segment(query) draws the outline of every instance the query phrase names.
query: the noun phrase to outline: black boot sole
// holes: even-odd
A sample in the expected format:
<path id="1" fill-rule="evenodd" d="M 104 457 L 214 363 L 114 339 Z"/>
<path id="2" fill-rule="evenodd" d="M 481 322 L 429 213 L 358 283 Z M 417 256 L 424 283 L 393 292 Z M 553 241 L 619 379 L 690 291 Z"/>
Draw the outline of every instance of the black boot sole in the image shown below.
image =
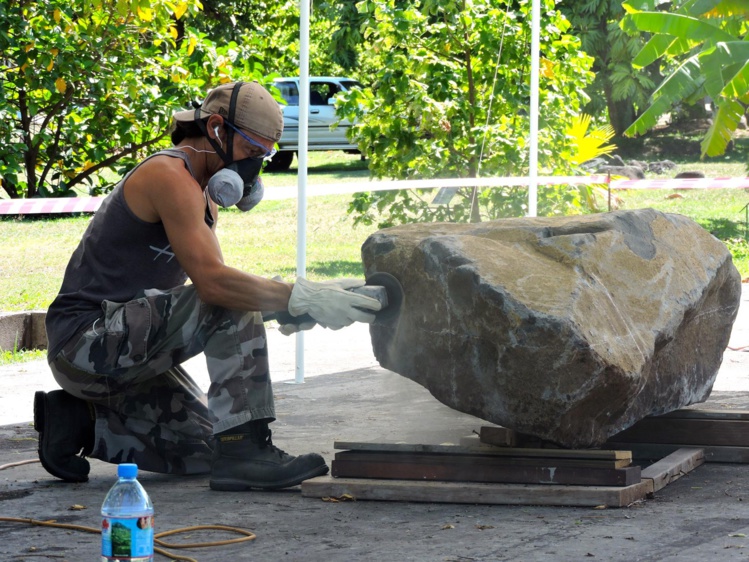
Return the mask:
<path id="1" fill-rule="evenodd" d="M 300 475 L 296 475 L 283 481 L 256 481 L 241 479 L 235 479 L 223 478 L 210 480 L 210 489 L 217 491 L 246 491 L 254 489 L 267 490 L 275 490 L 295 486 L 300 484 L 305 480 L 326 474 L 329 469 L 325 463 Z"/>
<path id="2" fill-rule="evenodd" d="M 39 433 L 38 448 L 38 454 L 42 465 L 47 472 L 58 478 L 68 482 L 73 482 L 80 483 L 88 481 L 88 475 L 84 475 L 67 471 L 53 465 L 46 456 L 44 449 L 47 419 L 46 410 L 46 392 L 42 391 L 36 391 L 34 397 L 34 429 Z"/>

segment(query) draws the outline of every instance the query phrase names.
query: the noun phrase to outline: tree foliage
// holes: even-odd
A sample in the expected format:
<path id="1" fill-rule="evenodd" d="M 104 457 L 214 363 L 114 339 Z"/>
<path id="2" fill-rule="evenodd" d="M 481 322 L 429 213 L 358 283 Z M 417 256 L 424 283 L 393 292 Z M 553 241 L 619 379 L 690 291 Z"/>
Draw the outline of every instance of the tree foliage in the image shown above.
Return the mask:
<path id="1" fill-rule="evenodd" d="M 642 134 L 656 125 L 661 117 L 679 103 L 696 104 L 709 96 L 716 107 L 713 123 L 702 142 L 702 156 L 716 156 L 724 152 L 749 102 L 749 3 L 737 0 L 684 0 L 674 3 L 674 11 L 669 13 L 655 11 L 659 3 L 654 0 L 633 0 L 624 4 L 628 12 L 622 23 L 622 29 L 652 33 L 652 37 L 634 59 L 636 69 L 658 61 L 671 71 L 652 96 L 650 106 L 625 132 L 630 135 Z"/>
<path id="2" fill-rule="evenodd" d="M 200 17 L 193 20 L 194 27 L 217 43 L 233 42 L 246 45 L 250 52 L 259 60 L 263 60 L 266 72 L 286 76 L 298 76 L 300 51 L 299 32 L 300 13 L 298 0 L 283 0 L 279 2 L 269 2 L 265 0 L 203 0 L 203 11 Z M 354 0 L 312 1 L 310 22 L 309 61 L 311 75 L 344 75 L 358 71 L 360 47 L 344 38 L 357 36 L 357 26 L 346 19 L 354 5 Z"/>
<path id="3" fill-rule="evenodd" d="M 2 187 L 9 197 L 71 195 L 73 188 L 87 187 L 94 194 L 111 185 L 112 179 L 144 153 L 166 143 L 172 112 L 184 108 L 189 100 L 201 98 L 207 88 L 234 79 L 263 79 L 262 59 L 249 47 L 232 42 L 219 45 L 189 23 L 198 18 L 200 3 L 196 0 L 43 0 L 10 0 L 0 3 L 0 18 L 5 24 L 0 31 L 0 141 L 4 147 L 0 155 L 0 175 Z"/>
<path id="4" fill-rule="evenodd" d="M 620 0 L 562 0 L 558 8 L 571 21 L 573 34 L 580 39 L 583 51 L 594 58 L 593 70 L 596 77 L 586 90 L 591 99 L 584 109 L 588 114 L 597 115 L 608 114 L 608 120 L 617 135 L 621 135 L 634 121 L 639 110 L 644 108 L 660 77 L 656 68 L 634 69 L 631 62 L 645 43 L 640 34 L 627 35 L 618 25 L 625 13 Z"/>
<path id="5" fill-rule="evenodd" d="M 527 170 L 530 88 L 530 2 L 484 0 L 403 2 L 394 0 L 362 0 L 358 5 L 363 21 L 363 35 L 377 64 L 371 89 L 355 90 L 340 99 L 339 114 L 357 122 L 350 133 L 370 160 L 370 170 L 374 176 L 401 179 L 444 177 L 476 178 L 480 175 L 525 175 Z M 561 155 L 568 144 L 566 126 L 587 100 L 583 90 L 593 77 L 589 70 L 591 59 L 579 51 L 579 41 L 566 33 L 570 24 L 554 7 L 553 0 L 543 2 L 539 159 L 540 166 L 551 172 L 569 170 Z M 458 192 L 456 204 L 433 206 L 425 192 L 379 192 L 358 195 L 350 206 L 358 221 L 369 223 L 378 221 L 381 226 L 412 220 L 479 220 L 479 211 L 490 217 L 518 215 L 524 213 L 527 190 L 513 188 L 478 191 L 469 187 Z M 540 212 L 557 212 L 582 200 L 573 191 L 556 189 L 541 191 Z"/>

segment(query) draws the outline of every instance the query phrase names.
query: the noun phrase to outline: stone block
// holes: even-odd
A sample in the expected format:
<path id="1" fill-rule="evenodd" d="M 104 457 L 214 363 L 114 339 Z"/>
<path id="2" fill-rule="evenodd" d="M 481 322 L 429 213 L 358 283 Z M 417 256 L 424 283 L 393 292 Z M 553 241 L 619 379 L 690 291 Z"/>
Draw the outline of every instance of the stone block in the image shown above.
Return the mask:
<path id="1" fill-rule="evenodd" d="M 725 246 L 695 222 L 683 216 L 648 209 L 571 217 L 509 219 L 476 224 L 413 224 L 382 230 L 368 237 L 361 250 L 367 275 L 379 270 L 393 274 L 403 284 L 405 300 L 400 316 L 393 323 L 371 325 L 374 354 L 382 366 L 422 384 L 445 405 L 488 421 L 570 447 L 594 447 L 648 415 L 659 415 L 708 398 L 740 304 L 741 279 Z"/>

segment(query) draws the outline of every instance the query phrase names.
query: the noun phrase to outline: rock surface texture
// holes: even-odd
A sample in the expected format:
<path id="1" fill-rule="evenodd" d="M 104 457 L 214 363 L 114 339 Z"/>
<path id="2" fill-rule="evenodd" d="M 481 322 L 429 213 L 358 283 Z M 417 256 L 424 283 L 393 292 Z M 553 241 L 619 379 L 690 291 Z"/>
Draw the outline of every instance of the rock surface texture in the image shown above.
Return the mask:
<path id="1" fill-rule="evenodd" d="M 368 238 L 361 249 L 367 275 L 381 270 L 392 274 L 404 285 L 405 302 L 397 321 L 371 325 L 374 354 L 381 365 L 423 385 L 439 400 L 453 409 L 569 447 L 594 447 L 646 416 L 665 413 L 708 398 L 740 303 L 741 279 L 725 246 L 696 223 L 683 216 L 646 209 L 575 217 L 510 219 L 476 224 L 413 224 L 379 231 Z"/>

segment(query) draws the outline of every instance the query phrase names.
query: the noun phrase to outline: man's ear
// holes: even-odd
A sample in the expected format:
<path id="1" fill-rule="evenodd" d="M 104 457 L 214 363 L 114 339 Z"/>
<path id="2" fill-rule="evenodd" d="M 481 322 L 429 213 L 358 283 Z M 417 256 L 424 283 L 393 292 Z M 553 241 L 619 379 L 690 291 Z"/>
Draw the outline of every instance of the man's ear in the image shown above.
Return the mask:
<path id="1" fill-rule="evenodd" d="M 221 143 L 221 138 L 220 131 L 223 129 L 224 121 L 222 116 L 214 114 L 210 116 L 206 124 L 206 127 L 210 134 L 212 134 L 214 139 Z"/>

